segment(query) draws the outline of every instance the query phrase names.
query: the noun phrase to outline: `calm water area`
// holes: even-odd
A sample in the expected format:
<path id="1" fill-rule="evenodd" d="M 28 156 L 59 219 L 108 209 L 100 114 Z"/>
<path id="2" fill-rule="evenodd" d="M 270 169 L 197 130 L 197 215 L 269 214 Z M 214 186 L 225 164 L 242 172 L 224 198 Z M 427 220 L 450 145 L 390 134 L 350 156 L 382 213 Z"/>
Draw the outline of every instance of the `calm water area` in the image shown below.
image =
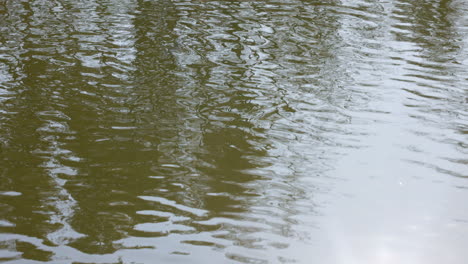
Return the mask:
<path id="1" fill-rule="evenodd" d="M 468 264 L 468 0 L 316 0 L 228 1 L 192 0 L 0 0 L 0 263 L 31 264 L 275 263 L 366 264 Z"/>

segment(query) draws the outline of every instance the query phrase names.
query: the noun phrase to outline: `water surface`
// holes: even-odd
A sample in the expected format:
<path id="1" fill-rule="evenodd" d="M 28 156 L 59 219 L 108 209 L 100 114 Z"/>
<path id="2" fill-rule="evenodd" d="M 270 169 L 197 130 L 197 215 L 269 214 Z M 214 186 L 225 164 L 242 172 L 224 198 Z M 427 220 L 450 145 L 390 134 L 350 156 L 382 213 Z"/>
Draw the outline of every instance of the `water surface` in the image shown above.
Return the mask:
<path id="1" fill-rule="evenodd" d="M 142 0 L 1 0 L 0 5 L 0 262 L 11 264 L 62 263 L 340 263 L 463 264 L 468 260 L 468 166 L 468 4 L 462 0 L 331 0 L 311 1 L 289 0 L 272 1 Z"/>

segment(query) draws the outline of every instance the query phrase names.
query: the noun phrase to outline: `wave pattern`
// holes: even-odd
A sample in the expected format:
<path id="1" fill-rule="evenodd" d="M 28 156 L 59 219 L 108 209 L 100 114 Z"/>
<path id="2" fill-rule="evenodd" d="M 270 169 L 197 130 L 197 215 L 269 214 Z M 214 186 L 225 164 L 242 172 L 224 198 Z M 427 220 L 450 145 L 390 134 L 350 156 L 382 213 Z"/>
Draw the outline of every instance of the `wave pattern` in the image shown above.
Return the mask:
<path id="1" fill-rule="evenodd" d="M 5 0 L 0 5 L 0 261 L 11 263 L 143 263 L 149 262 L 240 263 L 418 263 L 462 262 L 468 216 L 455 205 L 467 197 L 468 78 L 468 42 L 467 5 L 461 1 L 397 0 L 382 3 L 365 0 L 279 1 L 133 0 L 75 1 Z"/>

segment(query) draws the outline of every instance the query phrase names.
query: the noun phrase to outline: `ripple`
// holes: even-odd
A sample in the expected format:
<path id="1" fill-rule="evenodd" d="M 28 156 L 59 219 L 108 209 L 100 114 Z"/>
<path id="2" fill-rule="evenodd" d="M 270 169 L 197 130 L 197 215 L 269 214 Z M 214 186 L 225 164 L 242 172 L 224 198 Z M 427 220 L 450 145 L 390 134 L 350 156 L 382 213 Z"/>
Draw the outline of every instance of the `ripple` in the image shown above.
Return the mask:
<path id="1" fill-rule="evenodd" d="M 195 222 L 202 225 L 215 226 L 226 225 L 230 225 L 238 227 L 243 227 L 259 229 L 268 229 L 271 227 L 268 225 L 256 222 L 247 221 L 244 219 L 240 221 L 238 220 L 227 218 L 222 218 L 218 217 L 216 218 L 212 218 L 208 220 L 204 221 L 201 221 Z"/>
<path id="2" fill-rule="evenodd" d="M 5 220 L 0 220 L 0 227 L 14 227 L 15 225 L 15 224 Z"/>
<path id="3" fill-rule="evenodd" d="M 207 214 L 209 212 L 206 210 L 189 207 L 178 203 L 172 200 L 167 199 L 162 197 L 146 196 L 139 196 L 139 198 L 147 201 L 156 202 L 160 204 L 174 208 L 197 216 L 203 216 Z"/>
<path id="4" fill-rule="evenodd" d="M 22 194 L 23 193 L 12 191 L 0 191 L 0 195 L 13 197 L 16 196 L 21 196 Z"/>
<path id="5" fill-rule="evenodd" d="M 53 1 L 7 1 L 0 6 L 1 27 L 0 68 L 0 181 L 1 211 L 0 254 L 13 263 L 144 263 L 148 262 L 239 263 L 291 263 L 393 262 L 464 263 L 465 230 L 462 220 L 468 217 L 459 205 L 466 200 L 466 156 L 468 117 L 466 105 L 467 44 L 466 5 L 460 1 L 363 1 L 202 1 L 178 0 L 141 1 L 125 0 Z"/>
<path id="6" fill-rule="evenodd" d="M 191 227 L 184 225 L 179 224 L 175 224 L 171 222 L 163 222 L 159 223 L 146 223 L 138 224 L 135 226 L 135 230 L 146 232 L 157 233 L 168 233 L 179 232 L 194 231 L 196 230 L 192 227 Z"/>

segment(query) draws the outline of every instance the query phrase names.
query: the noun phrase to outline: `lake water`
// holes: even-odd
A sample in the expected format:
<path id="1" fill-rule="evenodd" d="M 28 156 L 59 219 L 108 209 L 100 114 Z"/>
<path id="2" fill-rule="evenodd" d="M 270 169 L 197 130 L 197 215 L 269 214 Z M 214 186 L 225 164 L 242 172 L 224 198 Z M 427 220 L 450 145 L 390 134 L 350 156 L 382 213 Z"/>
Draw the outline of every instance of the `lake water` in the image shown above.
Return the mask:
<path id="1" fill-rule="evenodd" d="M 415 264 L 468 264 L 468 10 L 467 0 L 329 0 L 311 1 L 289 0 L 263 1 L 149 0 L 1 0 L 0 5 L 0 262 L 9 264 L 160 263 L 232 263 Z"/>

